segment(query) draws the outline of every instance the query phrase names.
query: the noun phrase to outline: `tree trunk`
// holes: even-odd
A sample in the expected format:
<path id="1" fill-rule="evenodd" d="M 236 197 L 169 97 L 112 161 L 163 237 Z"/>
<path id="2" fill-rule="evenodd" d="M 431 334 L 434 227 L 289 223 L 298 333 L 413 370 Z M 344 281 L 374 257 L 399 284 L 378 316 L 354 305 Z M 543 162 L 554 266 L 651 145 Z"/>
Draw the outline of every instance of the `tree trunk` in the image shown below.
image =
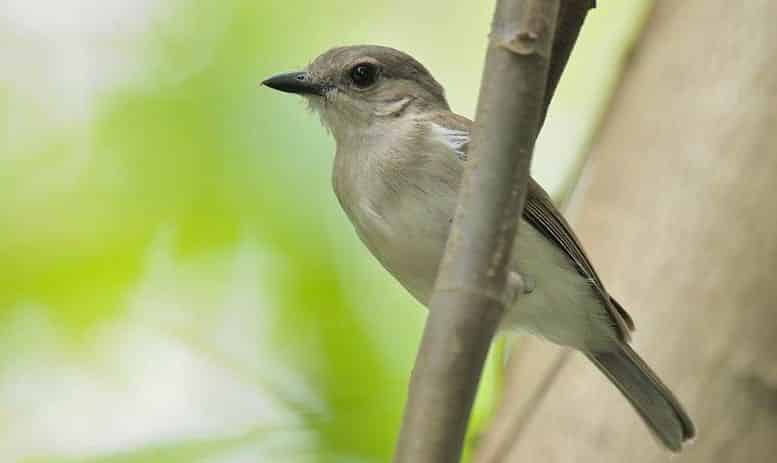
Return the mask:
<path id="1" fill-rule="evenodd" d="M 724 0 L 659 0 L 593 147 L 590 160 L 570 206 L 572 221 L 610 293 L 630 311 L 637 325 L 634 346 L 687 406 L 698 427 L 699 437 L 681 455 L 681 462 L 765 462 L 777 459 L 777 22 L 777 1 L 732 2 Z M 527 401 L 560 349 L 531 339 L 515 357 L 505 403 L 482 447 L 493 448 L 496 441 L 504 442 L 500 457 L 478 461 L 607 462 L 668 462 L 668 455 L 654 440 L 622 396 L 581 356 L 575 354 L 560 372 L 557 380 L 518 437 L 513 433 L 517 402 Z"/>

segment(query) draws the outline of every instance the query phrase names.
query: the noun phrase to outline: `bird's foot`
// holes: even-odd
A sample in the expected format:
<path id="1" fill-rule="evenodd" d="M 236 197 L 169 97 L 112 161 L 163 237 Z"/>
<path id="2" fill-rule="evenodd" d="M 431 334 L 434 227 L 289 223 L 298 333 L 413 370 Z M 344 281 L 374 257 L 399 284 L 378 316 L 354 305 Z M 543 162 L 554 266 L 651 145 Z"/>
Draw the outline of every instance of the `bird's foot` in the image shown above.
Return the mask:
<path id="1" fill-rule="evenodd" d="M 527 275 L 523 275 L 514 271 L 510 271 L 507 277 L 507 281 L 505 291 L 505 302 L 508 307 L 521 295 L 529 294 L 534 291 L 536 284 L 534 279 Z"/>

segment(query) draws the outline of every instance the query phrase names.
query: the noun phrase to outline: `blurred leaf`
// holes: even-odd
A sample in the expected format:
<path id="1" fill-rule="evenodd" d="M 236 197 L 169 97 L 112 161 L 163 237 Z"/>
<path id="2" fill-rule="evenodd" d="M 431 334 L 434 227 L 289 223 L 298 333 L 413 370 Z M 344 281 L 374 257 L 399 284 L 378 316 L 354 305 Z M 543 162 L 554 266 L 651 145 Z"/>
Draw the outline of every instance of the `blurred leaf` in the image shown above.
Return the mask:
<path id="1" fill-rule="evenodd" d="M 176 463 L 191 463 L 195 461 L 201 461 L 228 453 L 250 444 L 254 444 L 268 434 L 269 430 L 255 430 L 240 436 L 227 438 L 215 438 L 193 439 L 132 449 L 126 451 L 91 457 L 66 458 L 54 457 L 40 457 L 24 459 L 22 463 L 146 463 L 153 462 Z"/>

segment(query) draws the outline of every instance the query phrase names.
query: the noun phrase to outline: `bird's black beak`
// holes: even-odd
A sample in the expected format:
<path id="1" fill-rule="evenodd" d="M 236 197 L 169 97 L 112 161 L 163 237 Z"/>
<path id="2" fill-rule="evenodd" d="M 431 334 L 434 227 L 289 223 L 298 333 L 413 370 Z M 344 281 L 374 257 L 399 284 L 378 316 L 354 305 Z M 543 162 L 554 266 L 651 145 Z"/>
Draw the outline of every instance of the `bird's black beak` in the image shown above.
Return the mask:
<path id="1" fill-rule="evenodd" d="M 312 82 L 310 75 L 306 72 L 292 72 L 288 73 L 278 74 L 263 81 L 262 84 L 276 90 L 288 93 L 304 94 L 311 95 L 324 95 L 325 87 L 320 84 Z"/>

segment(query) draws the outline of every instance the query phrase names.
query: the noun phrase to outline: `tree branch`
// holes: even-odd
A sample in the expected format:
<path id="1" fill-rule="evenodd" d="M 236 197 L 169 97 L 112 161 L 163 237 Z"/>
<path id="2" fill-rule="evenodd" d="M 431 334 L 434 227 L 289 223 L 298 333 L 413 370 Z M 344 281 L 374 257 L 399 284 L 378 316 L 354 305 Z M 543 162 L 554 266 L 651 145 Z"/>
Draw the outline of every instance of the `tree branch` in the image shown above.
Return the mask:
<path id="1" fill-rule="evenodd" d="M 553 43 L 552 54 L 545 93 L 543 110 L 540 125 L 544 122 L 547 111 L 557 86 L 572 50 L 576 42 L 580 30 L 589 10 L 595 7 L 595 0 L 562 0 L 558 15 L 557 25 Z"/>
<path id="2" fill-rule="evenodd" d="M 525 197 L 533 146 L 544 112 L 550 59 L 560 0 L 498 0 L 494 17 L 471 143 L 472 155 L 463 179 L 458 206 L 430 305 L 430 310 L 411 380 L 405 413 L 394 461 L 398 463 L 448 463 L 458 461 L 469 415 L 488 349 L 504 310 L 503 297 L 506 281 L 506 271 Z"/>

